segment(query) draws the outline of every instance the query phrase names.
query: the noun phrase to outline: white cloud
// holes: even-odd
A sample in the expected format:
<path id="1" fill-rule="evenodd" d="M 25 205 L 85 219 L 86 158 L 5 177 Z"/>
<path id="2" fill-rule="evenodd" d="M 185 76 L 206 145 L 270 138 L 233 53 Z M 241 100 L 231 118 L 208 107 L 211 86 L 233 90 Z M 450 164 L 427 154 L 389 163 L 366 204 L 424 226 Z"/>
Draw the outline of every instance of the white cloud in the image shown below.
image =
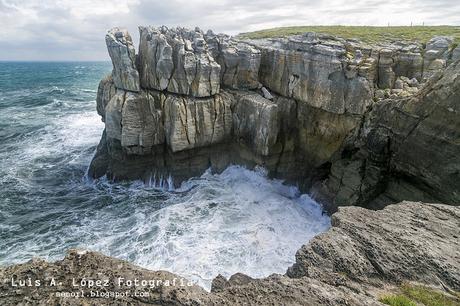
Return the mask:
<path id="1" fill-rule="evenodd" d="M 292 0 L 288 2 L 279 0 L 172 0 L 168 1 L 148 0 L 0 0 L 0 44 L 0 60 L 89 60 L 108 59 L 104 43 L 104 33 L 111 27 L 118 26 L 127 27 L 137 41 L 137 25 L 199 26 L 204 29 L 211 28 L 216 31 L 232 34 L 277 26 L 333 24 L 354 25 L 399 25 L 420 24 L 424 21 L 426 25 L 447 24 L 460 24 L 460 3 L 456 0 L 386 0 L 357 0 L 353 1 L 337 0 Z"/>

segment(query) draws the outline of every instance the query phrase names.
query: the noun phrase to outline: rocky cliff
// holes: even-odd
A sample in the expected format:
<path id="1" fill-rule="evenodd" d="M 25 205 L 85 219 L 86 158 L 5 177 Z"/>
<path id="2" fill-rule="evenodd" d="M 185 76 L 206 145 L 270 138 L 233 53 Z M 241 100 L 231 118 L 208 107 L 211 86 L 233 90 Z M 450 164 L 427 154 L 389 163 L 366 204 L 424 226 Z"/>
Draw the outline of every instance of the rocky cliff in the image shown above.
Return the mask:
<path id="1" fill-rule="evenodd" d="M 124 261 L 108 257 L 98 253 L 72 250 L 63 260 L 51 263 L 36 259 L 24 264 L 0 268 L 0 304 L 6 305 L 204 305 L 381 305 L 379 298 L 397 289 L 402 283 L 415 282 L 437 288 L 446 295 L 454 294 L 460 290 L 460 259 L 458 251 L 460 232 L 460 208 L 452 206 L 435 204 L 405 202 L 377 211 L 356 207 L 344 207 L 332 216 L 332 229 L 314 238 L 297 252 L 295 264 L 283 275 L 274 274 L 264 279 L 253 279 L 241 273 L 235 274 L 228 280 L 221 276 L 214 278 L 211 292 L 206 291 L 171 273 L 163 271 L 148 271 Z M 30 279 L 34 286 L 13 287 L 20 281 Z M 35 285 L 36 279 L 40 281 L 40 286 Z M 53 279 L 56 285 L 50 285 Z"/>
<path id="2" fill-rule="evenodd" d="M 358 135 L 345 145 L 340 157 L 332 161 L 330 174 L 327 180 L 323 181 L 319 189 L 321 194 L 331 196 L 326 201 L 333 202 L 336 206 L 345 205 L 364 205 L 374 208 L 379 208 L 402 199 L 411 200 L 438 201 L 455 205 L 459 204 L 460 146 L 460 61 L 451 64 L 446 70 L 437 73 L 422 86 L 419 91 L 408 97 L 396 99 L 392 98 L 381 100 L 366 114 L 363 124 L 357 131 Z"/>
<path id="3" fill-rule="evenodd" d="M 459 59 L 460 50 L 449 37 L 435 37 L 425 45 L 399 42 L 373 45 L 314 33 L 274 39 L 245 40 L 198 29 L 140 27 L 139 51 L 137 55 L 130 36 L 125 30 L 116 28 L 109 31 L 106 37 L 108 51 L 113 63 L 113 73 L 100 82 L 97 99 L 97 109 L 106 127 L 88 174 L 94 178 L 106 175 L 113 180 L 138 179 L 158 181 L 171 176 L 176 184 L 209 168 L 219 172 L 231 163 L 252 167 L 258 165 L 265 167 L 271 175 L 297 184 L 321 198 L 331 211 L 342 205 L 359 205 L 379 207 L 405 199 L 459 203 L 460 155 L 459 143 L 460 125 L 458 103 L 460 96 Z"/>

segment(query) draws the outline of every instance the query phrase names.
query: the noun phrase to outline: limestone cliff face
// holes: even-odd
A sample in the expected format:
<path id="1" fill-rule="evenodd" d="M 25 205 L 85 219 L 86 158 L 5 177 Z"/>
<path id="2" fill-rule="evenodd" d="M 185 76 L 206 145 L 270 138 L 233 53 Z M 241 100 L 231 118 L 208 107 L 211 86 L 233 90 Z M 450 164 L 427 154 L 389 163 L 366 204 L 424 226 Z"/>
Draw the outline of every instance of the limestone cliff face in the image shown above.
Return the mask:
<path id="1" fill-rule="evenodd" d="M 198 29 L 140 27 L 140 46 L 136 57 L 131 38 L 127 32 L 118 28 L 110 30 L 105 40 L 114 66 L 112 75 L 102 80 L 98 88 L 97 109 L 107 127 L 89 171 L 94 178 L 106 174 L 113 180 L 172 176 L 177 183 L 210 167 L 217 172 L 231 163 L 265 166 L 271 175 L 299 183 L 305 189 L 311 188 L 334 209 L 339 205 L 361 204 L 381 205 L 404 199 L 404 195 L 394 196 L 394 185 L 404 186 L 414 199 L 440 200 L 452 204 L 458 202 L 459 189 L 452 182 L 458 181 L 458 134 L 459 130 L 458 107 L 457 60 L 459 52 L 449 37 L 435 37 L 425 45 L 401 43 L 369 46 L 362 43 L 314 33 L 274 39 L 242 40 L 209 31 L 205 33 Z"/>
<path id="2" fill-rule="evenodd" d="M 262 47 L 262 61 L 259 73 L 261 82 L 273 91 L 281 95 L 323 110 L 333 113 L 342 114 L 346 113 L 355 114 L 362 114 L 373 101 L 373 85 L 372 80 L 368 75 L 368 71 L 374 63 L 373 58 L 361 59 L 347 57 L 347 46 L 344 41 L 331 39 L 323 41 L 313 32 L 305 36 L 295 37 L 273 41 L 253 42 Z"/>

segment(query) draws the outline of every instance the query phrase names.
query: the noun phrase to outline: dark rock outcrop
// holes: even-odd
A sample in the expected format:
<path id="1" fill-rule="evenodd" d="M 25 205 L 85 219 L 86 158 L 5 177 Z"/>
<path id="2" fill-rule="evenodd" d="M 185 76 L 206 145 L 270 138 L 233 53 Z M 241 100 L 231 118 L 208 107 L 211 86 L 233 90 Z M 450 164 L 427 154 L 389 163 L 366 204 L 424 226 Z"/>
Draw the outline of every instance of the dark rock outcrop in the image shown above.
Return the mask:
<path id="1" fill-rule="evenodd" d="M 349 154 L 332 162 L 331 173 L 320 189 L 322 193 L 332 196 L 328 200 L 337 206 L 346 205 L 367 205 L 378 209 L 387 204 L 405 200 L 441 201 L 453 205 L 460 203 L 459 182 L 460 176 L 460 109 L 460 62 L 455 62 L 444 71 L 431 78 L 420 91 L 411 97 L 403 99 L 389 99 L 381 101 L 368 113 L 363 123 L 360 133 L 346 149 Z"/>
<path id="2" fill-rule="evenodd" d="M 163 271 L 149 271 L 120 260 L 108 257 L 98 253 L 72 250 L 63 260 L 51 263 L 36 259 L 24 264 L 0 268 L 0 304 L 5 305 L 98 305 L 102 304 L 119 305 L 329 305 L 384 305 L 377 301 L 382 293 L 404 282 L 413 281 L 453 292 L 460 290 L 460 259 L 458 251 L 460 232 L 460 209 L 454 206 L 408 202 L 403 202 L 396 205 L 391 205 L 380 211 L 373 211 L 357 207 L 343 207 L 333 217 L 332 229 L 316 237 L 298 251 L 295 264 L 283 275 L 274 275 L 261 279 L 254 279 L 238 272 L 228 280 L 221 276 L 214 278 L 211 292 L 207 292 L 176 275 Z M 12 287 L 12 281 L 29 280 L 41 280 L 41 286 Z M 62 297 L 64 293 L 84 294 L 84 297 Z M 57 286 L 45 286 L 53 277 Z M 127 286 L 127 281 L 139 281 L 138 285 Z M 93 281 L 92 287 L 88 288 L 89 280 Z M 122 296 L 115 297 L 115 293 L 126 294 Z M 102 281 L 98 286 L 93 282 Z M 81 286 L 83 280 L 87 287 Z"/>

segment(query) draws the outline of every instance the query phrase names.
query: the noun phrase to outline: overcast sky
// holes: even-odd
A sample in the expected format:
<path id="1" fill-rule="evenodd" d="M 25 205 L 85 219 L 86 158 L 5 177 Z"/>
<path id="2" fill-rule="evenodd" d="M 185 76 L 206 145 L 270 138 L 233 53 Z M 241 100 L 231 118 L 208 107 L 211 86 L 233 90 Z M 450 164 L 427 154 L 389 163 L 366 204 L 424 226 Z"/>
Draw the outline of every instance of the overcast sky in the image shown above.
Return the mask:
<path id="1" fill-rule="evenodd" d="M 110 27 L 118 26 L 127 28 L 136 42 L 138 38 L 137 25 L 198 26 L 205 30 L 210 28 L 217 32 L 224 32 L 230 34 L 278 26 L 301 25 L 388 25 L 410 25 L 410 23 L 432 25 L 460 25 L 460 0 L 294 0 L 290 1 L 276 0 L 108 0 L 0 0 L 0 60 L 108 60 L 104 38 L 105 33 Z"/>

